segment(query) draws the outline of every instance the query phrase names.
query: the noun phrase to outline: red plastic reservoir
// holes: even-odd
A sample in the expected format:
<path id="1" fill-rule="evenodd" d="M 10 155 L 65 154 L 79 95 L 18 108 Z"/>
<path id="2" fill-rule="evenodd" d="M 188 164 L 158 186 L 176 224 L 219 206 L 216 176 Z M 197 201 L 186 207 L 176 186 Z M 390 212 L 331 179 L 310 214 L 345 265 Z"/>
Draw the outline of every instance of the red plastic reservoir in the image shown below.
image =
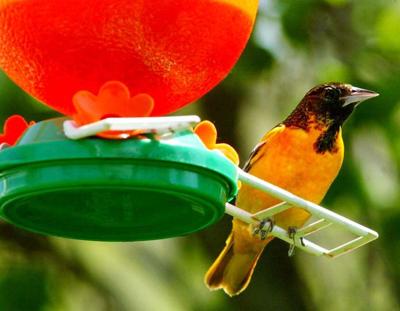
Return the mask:
<path id="1" fill-rule="evenodd" d="M 21 87 L 33 96 L 62 113 L 70 115 L 75 112 L 71 99 L 78 90 L 86 90 L 96 93 L 105 82 L 117 79 L 129 87 L 131 94 L 147 93 L 155 99 L 155 107 L 151 115 L 162 115 L 173 111 L 197 99 L 212 88 L 226 76 L 237 60 L 245 46 L 251 32 L 259 0 L 57 0 L 0 0 L 0 67 Z"/>

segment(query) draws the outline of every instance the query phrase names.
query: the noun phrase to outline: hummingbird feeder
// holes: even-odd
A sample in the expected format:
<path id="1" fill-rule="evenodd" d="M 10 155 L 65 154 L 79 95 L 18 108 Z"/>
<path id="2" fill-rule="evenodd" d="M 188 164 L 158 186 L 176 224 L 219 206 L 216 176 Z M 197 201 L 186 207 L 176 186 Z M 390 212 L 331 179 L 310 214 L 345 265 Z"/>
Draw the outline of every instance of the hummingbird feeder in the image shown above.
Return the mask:
<path id="1" fill-rule="evenodd" d="M 198 99 L 221 81 L 231 70 L 244 48 L 253 27 L 258 4 L 258 0 L 174 0 L 83 0 L 71 2 L 58 0 L 0 0 L 0 68 L 24 90 L 43 103 L 62 113 L 65 117 L 28 124 L 20 117 L 13 116 L 6 123 L 0 153 L 0 216 L 13 224 L 38 233 L 77 239 L 108 241 L 136 241 L 180 236 L 201 230 L 217 222 L 226 213 L 255 225 L 292 206 L 301 207 L 323 219 L 298 231 L 297 237 L 291 239 L 288 232 L 276 226 L 268 232 L 313 254 L 333 257 L 358 247 L 376 238 L 377 234 L 373 231 L 244 172 L 237 167 L 237 154 L 230 146 L 216 143 L 216 132 L 212 125 L 203 122 L 193 129 L 201 120 L 196 116 L 170 117 L 164 116 Z M 227 203 L 237 195 L 239 180 L 278 198 L 285 203 L 254 215 Z M 303 238 L 331 224 L 335 223 L 356 234 L 357 239 L 330 251 Z"/>

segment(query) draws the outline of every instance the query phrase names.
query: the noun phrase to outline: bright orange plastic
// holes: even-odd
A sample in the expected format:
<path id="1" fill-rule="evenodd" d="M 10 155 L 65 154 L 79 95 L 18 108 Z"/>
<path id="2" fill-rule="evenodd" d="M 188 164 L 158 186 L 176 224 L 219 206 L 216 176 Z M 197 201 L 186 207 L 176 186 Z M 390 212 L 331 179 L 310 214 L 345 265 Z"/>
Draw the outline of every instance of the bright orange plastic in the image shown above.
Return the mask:
<path id="1" fill-rule="evenodd" d="M 0 145 L 4 143 L 11 146 L 15 145 L 16 143 L 22 135 L 26 130 L 29 127 L 35 124 L 32 120 L 29 124 L 22 116 L 18 115 L 12 115 L 5 121 L 2 134 L 0 134 Z"/>
<path id="2" fill-rule="evenodd" d="M 225 143 L 216 143 L 217 139 L 217 132 L 216 128 L 212 122 L 208 121 L 201 121 L 194 129 L 194 133 L 199 136 L 199 137 L 207 148 L 211 150 L 218 150 L 223 153 L 226 157 L 236 165 L 240 164 L 239 163 L 239 158 L 238 154 L 235 149 L 231 146 Z"/>
<path id="3" fill-rule="evenodd" d="M 67 115 L 75 115 L 76 111 L 71 100 L 74 94 L 81 90 L 87 90 L 95 94 L 106 81 L 117 80 L 128 86 L 131 94 L 147 93 L 154 99 L 155 105 L 151 115 L 162 115 L 173 111 L 197 99 L 212 88 L 226 76 L 239 57 L 248 39 L 254 22 L 258 0 L 53 0 L 0 0 L 0 67 L 24 90 L 53 108 Z"/>
<path id="4" fill-rule="evenodd" d="M 73 117 L 76 123 L 80 126 L 98 121 L 110 117 L 146 117 L 150 115 L 154 107 L 154 102 L 152 97 L 147 94 L 139 94 L 133 97 L 131 97 L 129 90 L 123 83 L 116 81 L 111 81 L 104 84 L 101 88 L 97 96 L 88 91 L 80 91 L 75 94 L 73 98 L 73 103 L 77 112 Z M 119 139 L 124 139 L 140 134 L 140 131 L 120 132 L 114 131 L 99 133 L 98 135 L 104 138 Z"/>

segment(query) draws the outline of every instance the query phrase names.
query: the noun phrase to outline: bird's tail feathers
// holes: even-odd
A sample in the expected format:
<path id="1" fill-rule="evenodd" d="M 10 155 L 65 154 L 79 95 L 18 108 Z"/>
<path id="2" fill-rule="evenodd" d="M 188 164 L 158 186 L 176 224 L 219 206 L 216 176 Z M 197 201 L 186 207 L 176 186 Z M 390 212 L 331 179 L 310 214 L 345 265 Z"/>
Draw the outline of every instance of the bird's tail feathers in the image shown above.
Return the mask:
<path id="1" fill-rule="evenodd" d="M 226 246 L 212 265 L 205 276 L 205 282 L 208 288 L 211 290 L 223 289 L 229 296 L 234 296 L 239 294 L 247 288 L 258 260 L 263 250 L 263 247 L 256 251 L 244 253 L 234 253 L 234 235 L 231 233 L 226 242 Z"/>

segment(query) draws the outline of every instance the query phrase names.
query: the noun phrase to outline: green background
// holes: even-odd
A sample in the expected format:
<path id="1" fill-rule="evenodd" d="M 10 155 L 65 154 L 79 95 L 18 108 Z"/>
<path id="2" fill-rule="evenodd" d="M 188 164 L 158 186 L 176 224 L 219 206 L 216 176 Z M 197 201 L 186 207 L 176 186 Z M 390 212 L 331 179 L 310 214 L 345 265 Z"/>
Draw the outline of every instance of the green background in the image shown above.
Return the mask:
<path id="1" fill-rule="evenodd" d="M 250 151 L 265 132 L 281 121 L 296 105 L 308 89 L 321 82 L 341 81 L 379 92 L 382 96 L 361 105 L 344 127 L 346 154 L 342 170 L 324 201 L 324 205 L 380 232 L 380 239 L 357 251 L 334 260 L 319 258 L 297 251 L 295 257 L 287 258 L 287 245 L 279 241 L 272 242 L 261 259 L 249 288 L 240 296 L 232 299 L 220 292 L 209 292 L 203 284 L 203 275 L 222 247 L 230 229 L 230 217 L 226 216 L 219 224 L 191 236 L 160 241 L 133 243 L 97 243 L 46 237 L 26 232 L 5 223 L 0 223 L 0 310 L 178 310 L 395 310 L 400 308 L 400 197 L 399 193 L 400 137 L 400 2 L 396 0 L 263 0 L 261 4 L 257 24 L 249 45 L 238 64 L 226 80 L 201 100 L 178 113 L 185 114 L 195 113 L 216 123 L 220 140 L 231 144 L 239 150 L 243 164 Z M 58 114 L 35 102 L 0 73 L 0 118 L 3 122 L 10 114 L 19 113 L 29 120 L 42 120 Z M 329 247 L 349 237 L 344 232 L 333 229 L 316 238 Z"/>

